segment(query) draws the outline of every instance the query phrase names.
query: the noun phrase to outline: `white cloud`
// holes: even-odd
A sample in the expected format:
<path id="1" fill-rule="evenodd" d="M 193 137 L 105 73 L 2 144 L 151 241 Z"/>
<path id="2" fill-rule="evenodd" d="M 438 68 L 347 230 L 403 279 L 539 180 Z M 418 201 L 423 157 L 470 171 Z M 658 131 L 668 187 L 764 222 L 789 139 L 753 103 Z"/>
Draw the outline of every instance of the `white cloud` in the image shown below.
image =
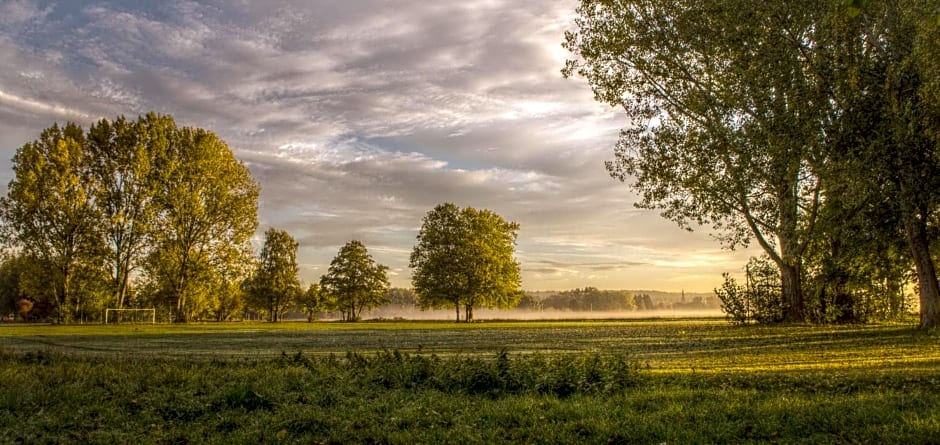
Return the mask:
<path id="1" fill-rule="evenodd" d="M 88 114 L 55 102 L 46 102 L 26 98 L 0 91 L 0 104 L 14 108 L 20 108 L 35 112 L 48 113 L 56 115 L 60 117 L 73 119 L 77 118 L 85 120 L 92 117 Z"/>
<path id="2" fill-rule="evenodd" d="M 408 285 L 407 257 L 424 214 L 440 201 L 490 209 L 520 223 L 519 255 L 527 288 L 565 288 L 585 286 L 672 288 L 698 281 L 706 291 L 721 279 L 719 268 L 734 264 L 742 257 L 721 252 L 704 234 L 687 234 L 654 214 L 633 210 L 634 194 L 608 177 L 603 167 L 624 121 L 617 111 L 596 103 L 583 79 L 562 80 L 559 72 L 567 55 L 560 45 L 577 1 L 499 0 L 464 2 L 397 1 L 313 2 L 278 0 L 267 2 L 63 2 L 42 8 L 27 0 L 0 2 L 0 62 L 13 69 L 0 71 L 0 127 L 36 135 L 54 120 L 74 119 L 86 124 L 99 117 L 155 111 L 173 114 L 181 124 L 208 127 L 223 137 L 261 182 L 261 223 L 288 229 L 300 241 L 304 280 L 313 282 L 345 240 L 361 238 L 378 259 L 393 267 L 395 285 Z M 22 142 L 1 138 L 0 157 L 8 159 Z"/>

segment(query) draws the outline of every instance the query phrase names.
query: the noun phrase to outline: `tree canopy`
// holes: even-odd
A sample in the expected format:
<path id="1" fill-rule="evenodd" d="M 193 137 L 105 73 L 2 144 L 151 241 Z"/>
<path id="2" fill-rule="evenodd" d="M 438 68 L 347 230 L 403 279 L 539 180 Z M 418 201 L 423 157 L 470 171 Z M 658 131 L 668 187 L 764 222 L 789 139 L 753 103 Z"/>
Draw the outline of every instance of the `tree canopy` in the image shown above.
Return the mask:
<path id="1" fill-rule="evenodd" d="M 929 1 L 909 0 L 888 5 L 878 1 L 847 5 L 843 2 L 726 0 L 710 2 L 674 2 L 655 0 L 583 0 L 577 11 L 576 30 L 566 34 L 566 46 L 573 55 L 562 74 L 578 74 L 587 78 L 598 100 L 624 109 L 631 125 L 623 130 L 608 169 L 615 178 L 629 182 L 642 195 L 638 207 L 662 210 L 663 216 L 690 230 L 694 225 L 711 225 L 717 238 L 729 249 L 756 241 L 780 271 L 785 321 L 803 321 L 823 303 L 819 292 L 809 302 L 804 294 L 805 263 L 813 245 L 825 236 L 835 215 L 859 214 L 866 204 L 898 198 L 900 221 L 915 213 L 924 222 L 932 212 L 926 203 L 935 201 L 932 183 L 937 143 L 936 95 L 938 30 Z M 925 224 L 914 221 L 918 229 L 907 228 L 909 242 L 918 271 L 931 267 L 917 248 L 931 243 L 918 234 Z M 864 197 L 863 192 L 867 181 L 856 180 L 886 166 L 886 194 Z M 936 272 L 920 273 L 922 317 L 931 310 Z M 868 226 L 872 230 L 891 230 L 895 228 Z M 872 122 L 885 131 L 870 131 Z"/>
<path id="2" fill-rule="evenodd" d="M 209 283 L 239 281 L 248 273 L 252 253 L 249 241 L 257 226 L 257 203 L 259 188 L 247 168 L 234 157 L 228 146 L 213 133 L 204 129 L 171 127 L 165 137 L 169 139 L 165 152 L 159 154 L 161 185 L 157 193 L 158 211 L 153 223 L 160 235 L 146 262 L 145 269 L 150 279 L 155 283 L 158 294 L 175 308 L 174 315 L 177 321 L 186 321 L 193 314 L 207 310 L 207 294 L 213 290 Z"/>
<path id="3" fill-rule="evenodd" d="M 9 183 L 7 196 L 0 201 L 8 238 L 46 270 L 47 291 L 54 302 L 56 319 L 62 322 L 70 322 L 84 309 L 91 292 L 88 279 L 96 276 L 102 271 L 104 248 L 100 224 L 100 211 L 95 205 L 95 185 L 90 178 L 92 159 L 85 150 L 86 140 L 82 129 L 77 124 L 69 123 L 62 127 L 55 125 L 43 131 L 38 139 L 21 147 L 13 158 L 14 179 Z"/>
<path id="4" fill-rule="evenodd" d="M 515 306 L 522 297 L 519 267 L 513 256 L 519 224 L 508 222 L 498 215 L 488 210 L 479 210 L 469 207 L 462 209 L 451 203 L 444 203 L 437 206 L 426 215 L 417 237 L 418 241 L 410 256 L 410 266 L 413 270 L 412 284 L 423 308 L 451 305 L 455 307 L 457 321 L 460 321 L 460 308 L 464 308 L 466 322 L 472 320 L 473 308 L 478 306 L 506 308 Z"/>
<path id="5" fill-rule="evenodd" d="M 277 322 L 281 316 L 293 303 L 297 301 L 302 291 L 300 286 L 296 256 L 298 244 L 286 231 L 270 228 L 265 233 L 265 242 L 259 257 L 258 265 L 253 274 L 246 282 L 246 286 L 249 297 L 249 305 L 266 311 L 269 315 L 271 321 Z"/>
<path id="6" fill-rule="evenodd" d="M 326 294 L 337 310 L 341 312 L 344 321 L 359 321 L 362 310 L 378 307 L 383 303 L 390 287 L 387 277 L 387 266 L 377 264 L 360 241 L 354 240 L 345 244 L 331 262 L 327 273 L 320 280 L 320 292 Z"/>
<path id="7" fill-rule="evenodd" d="M 132 293 L 135 305 L 148 298 L 152 303 L 170 303 L 181 322 L 193 314 L 208 314 L 211 307 L 232 307 L 213 300 L 225 299 L 248 272 L 251 248 L 248 242 L 256 227 L 258 187 L 245 166 L 236 160 L 228 147 L 212 133 L 202 129 L 178 127 L 170 116 L 149 114 L 132 121 L 120 117 L 112 121 L 103 119 L 91 126 L 86 134 L 78 124 L 54 125 L 43 131 L 38 139 L 21 147 L 13 159 L 14 177 L 0 203 L 5 239 L 27 259 L 31 270 L 42 272 L 44 285 L 29 287 L 31 299 L 61 322 L 97 317 L 102 307 L 124 306 Z M 142 288 L 131 292 L 131 275 L 143 264 Z"/>
<path id="8" fill-rule="evenodd" d="M 114 305 L 120 309 L 124 306 L 132 273 L 141 263 L 149 245 L 155 237 L 151 223 L 157 212 L 157 190 L 161 180 L 157 166 L 159 153 L 166 152 L 167 132 L 175 125 L 172 118 L 151 113 L 130 122 L 122 116 L 112 121 L 103 118 L 88 129 L 87 150 L 90 161 L 90 181 L 95 184 L 95 205 L 101 213 L 99 222 L 103 236 L 109 248 L 107 254 Z"/>

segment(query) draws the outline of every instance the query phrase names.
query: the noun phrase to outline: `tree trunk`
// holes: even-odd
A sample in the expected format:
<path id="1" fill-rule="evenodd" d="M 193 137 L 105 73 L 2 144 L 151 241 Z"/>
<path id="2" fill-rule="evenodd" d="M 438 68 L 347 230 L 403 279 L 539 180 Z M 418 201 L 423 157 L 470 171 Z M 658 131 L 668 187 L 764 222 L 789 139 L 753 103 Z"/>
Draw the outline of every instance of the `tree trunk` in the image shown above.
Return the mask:
<path id="1" fill-rule="evenodd" d="M 938 326 L 938 308 L 937 303 L 940 290 L 935 267 L 930 253 L 926 225 L 922 218 L 910 211 L 905 211 L 903 215 L 904 227 L 917 271 L 920 308 L 920 327 L 925 328 L 934 328 Z"/>
<path id="2" fill-rule="evenodd" d="M 176 289 L 175 289 L 177 300 L 176 315 L 174 321 L 176 323 L 184 323 L 187 321 L 185 311 L 184 312 L 185 300 L 184 292 L 186 281 L 186 277 L 188 270 L 186 261 L 189 259 L 184 257 L 180 271 L 180 275 L 176 285 Z"/>
<path id="3" fill-rule="evenodd" d="M 465 319 L 467 323 L 468 323 L 472 322 L 473 318 L 473 306 L 468 304 L 469 305 L 465 305 Z"/>
<path id="4" fill-rule="evenodd" d="M 801 282 L 801 272 L 799 267 L 784 263 L 780 267 L 783 300 L 786 304 L 784 315 L 784 321 L 791 323 L 799 323 L 805 321 L 804 312 L 805 312 Z"/>
<path id="5" fill-rule="evenodd" d="M 777 263 L 781 274 L 781 289 L 785 310 L 783 317 L 785 322 L 792 323 L 806 322 L 805 306 L 801 280 L 802 251 L 798 229 L 798 224 L 800 213 L 798 202 L 799 172 L 799 162 L 790 166 L 790 172 L 785 178 L 779 189 L 779 227 L 777 236 L 780 247 L 780 258 Z"/>
<path id="6" fill-rule="evenodd" d="M 123 265 L 119 274 L 119 279 L 117 293 L 117 305 L 119 309 L 123 309 L 125 302 L 129 280 L 129 268 L 127 265 Z"/>

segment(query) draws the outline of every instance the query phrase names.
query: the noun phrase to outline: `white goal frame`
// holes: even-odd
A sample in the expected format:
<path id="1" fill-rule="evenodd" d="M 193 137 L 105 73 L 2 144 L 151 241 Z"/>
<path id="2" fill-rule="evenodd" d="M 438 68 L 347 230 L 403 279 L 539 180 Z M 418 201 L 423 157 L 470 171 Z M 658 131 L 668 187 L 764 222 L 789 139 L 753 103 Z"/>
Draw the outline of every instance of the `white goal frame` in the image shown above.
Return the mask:
<path id="1" fill-rule="evenodd" d="M 108 324 L 109 320 L 109 315 L 111 312 L 115 312 L 119 314 L 123 312 L 150 312 L 150 323 L 155 324 L 156 322 L 156 317 L 155 308 L 140 308 L 128 309 L 110 308 L 106 308 L 104 316 L 104 324 Z M 146 321 L 136 321 L 130 323 L 146 323 Z"/>

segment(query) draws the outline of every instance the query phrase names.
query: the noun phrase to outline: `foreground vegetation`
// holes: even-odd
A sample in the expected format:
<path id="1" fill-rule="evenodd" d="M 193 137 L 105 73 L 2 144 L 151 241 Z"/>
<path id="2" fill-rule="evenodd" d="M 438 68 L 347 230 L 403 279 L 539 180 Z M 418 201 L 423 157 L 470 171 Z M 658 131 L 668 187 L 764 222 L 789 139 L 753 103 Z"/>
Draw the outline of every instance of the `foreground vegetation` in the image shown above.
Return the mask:
<path id="1" fill-rule="evenodd" d="M 1 327 L 3 350 L 0 365 L 0 436 L 5 442 L 180 443 L 295 443 L 444 443 L 536 442 L 540 443 L 855 442 L 928 443 L 940 436 L 940 396 L 935 389 L 940 377 L 940 338 L 907 325 L 747 328 L 704 320 L 696 321 L 514 322 L 459 325 L 448 323 L 278 324 Z"/>

